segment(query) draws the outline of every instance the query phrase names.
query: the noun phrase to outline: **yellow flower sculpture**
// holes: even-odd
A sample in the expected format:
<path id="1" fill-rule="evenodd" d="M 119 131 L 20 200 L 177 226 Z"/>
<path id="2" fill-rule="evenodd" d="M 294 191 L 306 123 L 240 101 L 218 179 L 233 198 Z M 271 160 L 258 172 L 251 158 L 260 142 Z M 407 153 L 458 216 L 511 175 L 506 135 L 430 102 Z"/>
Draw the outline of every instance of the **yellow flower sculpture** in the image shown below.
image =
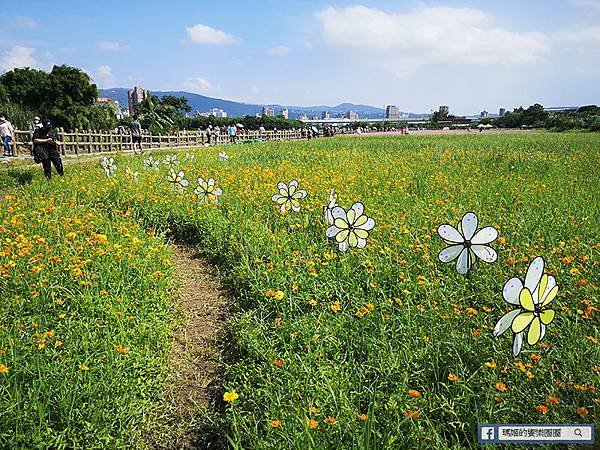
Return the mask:
<path id="1" fill-rule="evenodd" d="M 558 287 L 555 278 L 544 273 L 544 261 L 542 257 L 537 257 L 531 263 L 527 271 L 524 284 L 519 278 L 512 278 L 508 280 L 503 289 L 503 298 L 509 303 L 520 307 L 509 312 L 500 318 L 495 327 L 493 333 L 495 337 L 502 335 L 510 327 L 514 334 L 513 353 L 515 357 L 521 352 L 524 334 L 527 329 L 527 341 L 529 345 L 535 345 L 545 336 L 546 328 L 555 318 L 555 311 L 549 308 L 550 303 L 555 299 L 558 292 Z"/>

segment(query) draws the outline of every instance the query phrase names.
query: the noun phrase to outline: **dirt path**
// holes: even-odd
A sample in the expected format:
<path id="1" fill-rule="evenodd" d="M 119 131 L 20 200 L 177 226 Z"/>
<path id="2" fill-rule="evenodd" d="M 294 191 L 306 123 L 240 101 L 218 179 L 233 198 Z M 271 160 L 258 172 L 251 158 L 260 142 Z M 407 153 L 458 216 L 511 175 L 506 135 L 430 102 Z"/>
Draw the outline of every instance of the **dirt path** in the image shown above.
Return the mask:
<path id="1" fill-rule="evenodd" d="M 229 309 L 229 302 L 226 292 L 220 288 L 218 278 L 218 269 L 206 260 L 195 256 L 194 251 L 186 247 L 176 246 L 174 250 L 174 263 L 178 279 L 178 306 L 184 318 L 175 331 L 173 346 L 170 356 L 170 363 L 176 373 L 167 388 L 173 411 L 173 416 L 179 418 L 179 431 L 177 439 L 170 448 L 203 448 L 210 438 L 197 419 L 218 409 L 221 391 L 220 387 L 222 371 L 220 366 L 222 359 L 220 350 L 223 346 L 224 331 Z"/>

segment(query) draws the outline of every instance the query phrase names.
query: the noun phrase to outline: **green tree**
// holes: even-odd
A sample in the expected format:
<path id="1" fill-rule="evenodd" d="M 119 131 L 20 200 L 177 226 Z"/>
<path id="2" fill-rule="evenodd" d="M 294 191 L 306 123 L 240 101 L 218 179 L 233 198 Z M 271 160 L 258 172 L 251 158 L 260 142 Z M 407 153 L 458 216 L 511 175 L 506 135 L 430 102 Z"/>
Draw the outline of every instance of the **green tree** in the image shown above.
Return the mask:
<path id="1" fill-rule="evenodd" d="M 189 112 L 192 110 L 187 98 L 183 97 L 178 97 L 171 95 L 164 95 L 160 100 L 160 104 L 165 105 L 171 106 L 178 110 L 178 111 Z"/>

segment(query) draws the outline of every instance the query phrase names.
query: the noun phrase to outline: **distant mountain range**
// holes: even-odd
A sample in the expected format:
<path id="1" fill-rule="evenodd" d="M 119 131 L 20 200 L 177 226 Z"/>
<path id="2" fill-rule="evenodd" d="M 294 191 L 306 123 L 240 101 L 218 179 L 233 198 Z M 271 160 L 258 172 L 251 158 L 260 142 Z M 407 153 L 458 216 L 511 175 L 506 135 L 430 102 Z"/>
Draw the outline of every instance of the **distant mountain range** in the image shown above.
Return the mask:
<path id="1" fill-rule="evenodd" d="M 248 115 L 254 116 L 255 114 L 260 113 L 263 106 L 267 106 L 274 109 L 276 115 L 280 114 L 283 109 L 288 108 L 289 119 L 297 119 L 306 113 L 309 118 L 315 114 L 320 117 L 323 111 L 327 111 L 331 117 L 343 116 L 350 110 L 357 112 L 360 118 L 384 118 L 384 109 L 367 105 L 344 103 L 334 106 L 321 105 L 313 106 L 300 106 L 271 104 L 261 105 L 244 103 L 209 97 L 198 94 L 182 91 L 150 91 L 154 95 L 161 97 L 167 95 L 172 95 L 186 98 L 192 108 L 192 113 L 209 111 L 214 108 L 223 109 L 229 117 L 242 117 Z M 100 89 L 100 96 L 110 98 L 119 102 L 122 107 L 128 106 L 127 88 L 112 88 L 110 89 Z M 400 114 L 409 114 L 409 117 L 427 117 L 427 114 L 402 113 Z"/>

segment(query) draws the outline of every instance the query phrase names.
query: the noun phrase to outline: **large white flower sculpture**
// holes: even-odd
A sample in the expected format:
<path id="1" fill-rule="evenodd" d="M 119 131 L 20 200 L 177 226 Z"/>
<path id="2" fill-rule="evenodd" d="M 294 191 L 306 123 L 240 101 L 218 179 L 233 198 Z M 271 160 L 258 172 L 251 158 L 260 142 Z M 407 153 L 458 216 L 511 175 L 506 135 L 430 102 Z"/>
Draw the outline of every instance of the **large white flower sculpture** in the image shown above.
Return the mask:
<path id="1" fill-rule="evenodd" d="M 177 168 L 175 167 L 179 166 L 180 162 L 176 154 L 170 155 L 166 154 L 164 161 L 163 159 L 163 165 L 170 169 Z"/>
<path id="2" fill-rule="evenodd" d="M 307 191 L 298 189 L 298 182 L 295 180 L 290 180 L 289 186 L 283 182 L 279 182 L 277 186 L 279 190 L 279 193 L 272 196 L 272 201 L 281 206 L 279 211 L 283 214 L 287 213 L 290 209 L 296 212 L 300 211 L 300 205 L 299 200 L 305 198 L 307 195 Z"/>
<path id="3" fill-rule="evenodd" d="M 114 174 L 117 168 L 116 164 L 114 162 L 114 158 L 107 158 L 106 156 L 102 158 L 101 164 L 107 176 L 110 177 Z"/>
<path id="4" fill-rule="evenodd" d="M 137 182 L 138 180 L 138 175 L 139 175 L 137 171 L 132 171 L 128 165 L 126 168 L 125 176 L 129 181 L 133 181 Z"/>
<path id="5" fill-rule="evenodd" d="M 151 156 L 147 157 L 149 158 L 143 160 L 143 166 L 144 170 L 148 170 L 146 171 L 153 170 L 158 171 L 160 167 L 160 161 L 156 159 L 155 159 Z"/>
<path id="6" fill-rule="evenodd" d="M 471 212 L 467 212 L 463 217 L 461 221 L 458 225 L 458 229 L 448 224 L 439 225 L 438 232 L 439 236 L 450 246 L 444 249 L 439 253 L 438 257 L 441 262 L 446 263 L 456 260 L 456 270 L 461 274 L 467 274 L 476 260 L 478 258 L 487 263 L 494 263 L 497 259 L 497 254 L 493 248 L 487 245 L 494 241 L 498 236 L 498 232 L 494 227 L 488 226 L 481 229 L 477 230 L 478 220 L 477 215 Z"/>
<path id="7" fill-rule="evenodd" d="M 219 155 L 219 159 L 222 161 L 227 161 L 228 159 L 228 155 L 224 152 L 220 152 Z"/>
<path id="8" fill-rule="evenodd" d="M 339 250 L 345 252 L 351 247 L 364 248 L 368 237 L 369 231 L 373 229 L 375 225 L 375 220 L 363 214 L 364 206 L 361 202 L 355 202 L 347 212 L 341 206 L 335 206 L 332 211 L 333 224 L 327 229 L 326 233 L 327 237 L 335 239 L 338 246 Z"/>
<path id="9" fill-rule="evenodd" d="M 168 182 L 172 184 L 172 189 L 177 191 L 180 195 L 184 193 L 184 187 L 188 186 L 189 184 L 188 180 L 185 179 L 185 175 L 183 171 L 177 172 L 172 168 L 166 178 Z"/>
<path id="10" fill-rule="evenodd" d="M 323 206 L 323 216 L 325 221 L 330 225 L 334 225 L 334 219 L 332 214 L 333 208 L 337 207 L 337 195 L 333 189 L 331 189 L 329 195 L 327 205 Z"/>
<path id="11" fill-rule="evenodd" d="M 545 335 L 547 325 L 554 321 L 555 311 L 547 307 L 557 297 L 558 289 L 555 278 L 544 273 L 544 261 L 542 257 L 537 257 L 531 262 L 527 271 L 524 284 L 516 277 L 512 278 L 505 283 L 503 290 L 503 297 L 506 302 L 520 307 L 507 313 L 500 318 L 493 331 L 495 338 L 501 335 L 510 327 L 514 334 L 513 347 L 513 353 L 515 357 L 519 355 L 522 347 L 524 331 L 529 327 L 527 338 L 528 344 L 533 345 L 540 341 Z"/>
<path id="12" fill-rule="evenodd" d="M 194 191 L 198 199 L 202 204 L 209 203 L 218 204 L 218 196 L 222 195 L 222 190 L 214 185 L 215 181 L 211 176 L 206 182 L 203 178 L 198 178 L 197 182 L 198 186 Z"/>

